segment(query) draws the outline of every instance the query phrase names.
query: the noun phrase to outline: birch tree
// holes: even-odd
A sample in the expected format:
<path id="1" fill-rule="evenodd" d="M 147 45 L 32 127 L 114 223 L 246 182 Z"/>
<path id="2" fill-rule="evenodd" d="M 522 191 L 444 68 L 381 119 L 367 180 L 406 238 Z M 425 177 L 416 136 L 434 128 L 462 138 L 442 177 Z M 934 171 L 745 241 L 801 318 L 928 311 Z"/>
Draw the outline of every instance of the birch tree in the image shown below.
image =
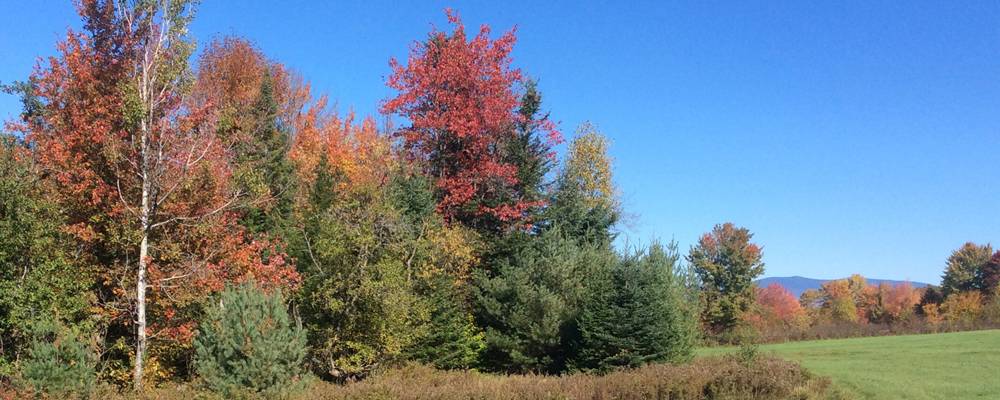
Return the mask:
<path id="1" fill-rule="evenodd" d="M 241 280 L 239 271 L 255 271 L 264 278 L 292 284 L 298 279 L 279 255 L 266 262 L 254 255 L 269 251 L 264 243 L 248 243 L 230 211 L 245 197 L 232 183 L 230 149 L 215 138 L 213 104 L 186 100 L 192 77 L 187 61 L 195 48 L 187 33 L 195 5 L 189 0 L 84 0 L 77 5 L 84 20 L 84 32 L 69 32 L 65 41 L 58 44 L 60 54 L 39 65 L 29 83 L 43 111 L 23 120 L 20 126 L 36 151 L 36 157 L 60 190 L 59 200 L 69 215 L 68 231 L 75 235 L 86 254 L 105 271 L 98 291 L 107 323 L 127 325 L 135 329 L 132 379 L 136 389 L 141 389 L 150 339 L 160 335 L 191 340 L 194 321 L 179 321 L 169 304 L 203 299 L 206 292 L 221 289 L 220 280 Z M 149 318 L 151 304 L 164 315 L 158 321 Z"/>

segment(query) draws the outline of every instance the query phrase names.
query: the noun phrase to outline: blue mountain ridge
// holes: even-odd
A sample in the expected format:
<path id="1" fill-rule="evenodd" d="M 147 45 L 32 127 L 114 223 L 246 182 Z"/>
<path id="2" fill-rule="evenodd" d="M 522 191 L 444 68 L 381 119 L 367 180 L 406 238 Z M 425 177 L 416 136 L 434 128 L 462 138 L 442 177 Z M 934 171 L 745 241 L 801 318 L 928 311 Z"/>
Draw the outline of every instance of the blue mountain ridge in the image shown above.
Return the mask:
<path id="1" fill-rule="evenodd" d="M 797 276 L 791 276 L 789 277 L 769 277 L 760 279 L 754 282 L 760 287 L 765 287 L 773 283 L 779 283 L 792 293 L 794 296 L 799 297 L 805 291 L 809 289 L 819 289 L 822 284 L 831 280 L 828 279 L 816 279 Z M 896 280 L 866 278 L 867 282 L 872 285 L 878 285 L 884 282 L 892 285 L 896 285 L 904 283 L 910 283 L 913 287 L 918 288 L 929 286 L 929 284 L 920 282 Z"/>

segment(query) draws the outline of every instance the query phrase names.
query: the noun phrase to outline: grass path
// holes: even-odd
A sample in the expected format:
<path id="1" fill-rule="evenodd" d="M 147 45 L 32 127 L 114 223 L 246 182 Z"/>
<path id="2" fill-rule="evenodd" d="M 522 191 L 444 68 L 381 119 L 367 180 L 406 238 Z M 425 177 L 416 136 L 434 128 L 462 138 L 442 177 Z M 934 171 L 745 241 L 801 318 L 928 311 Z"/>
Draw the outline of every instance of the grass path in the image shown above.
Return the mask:
<path id="1" fill-rule="evenodd" d="M 829 377 L 839 386 L 868 399 L 1000 399 L 1000 330 L 968 332 L 795 342 L 761 346 L 759 350 L 797 361 L 816 374 Z M 733 348 L 709 348 L 699 350 L 699 355 L 710 355 L 733 351 Z"/>

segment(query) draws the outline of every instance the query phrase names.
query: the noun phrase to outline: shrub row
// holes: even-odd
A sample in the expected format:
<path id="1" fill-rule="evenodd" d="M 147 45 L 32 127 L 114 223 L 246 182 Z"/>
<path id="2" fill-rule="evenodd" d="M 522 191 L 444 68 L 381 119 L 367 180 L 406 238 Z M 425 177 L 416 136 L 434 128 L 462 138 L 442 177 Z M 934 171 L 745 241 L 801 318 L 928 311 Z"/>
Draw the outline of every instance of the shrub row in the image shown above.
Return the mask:
<path id="1" fill-rule="evenodd" d="M 345 385 L 321 383 L 312 386 L 304 396 L 311 399 L 338 400 L 345 399 L 391 399 L 398 400 L 435 399 L 439 400 L 464 399 L 536 400 L 547 399 L 834 399 L 845 398 L 844 394 L 832 387 L 827 379 L 815 377 L 797 364 L 776 358 L 760 357 L 749 363 L 728 357 L 700 359 L 685 365 L 660 364 L 609 373 L 604 375 L 578 374 L 559 376 L 529 375 L 491 375 L 468 371 L 439 371 L 423 366 L 413 366 L 392 370 L 361 382 Z"/>

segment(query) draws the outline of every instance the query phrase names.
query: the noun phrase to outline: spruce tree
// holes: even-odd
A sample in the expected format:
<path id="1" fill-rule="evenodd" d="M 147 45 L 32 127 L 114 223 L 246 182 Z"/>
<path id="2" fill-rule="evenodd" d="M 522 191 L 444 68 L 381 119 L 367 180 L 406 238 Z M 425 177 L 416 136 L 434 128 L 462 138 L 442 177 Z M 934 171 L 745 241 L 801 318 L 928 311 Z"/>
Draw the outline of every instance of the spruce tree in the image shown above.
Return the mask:
<path id="1" fill-rule="evenodd" d="M 441 275 L 427 283 L 421 292 L 424 301 L 429 303 L 431 317 L 424 328 L 425 332 L 407 351 L 408 358 L 443 369 L 465 369 L 475 366 L 485 346 L 484 335 L 475 325 L 460 287 L 456 285 L 455 280 L 446 275 Z"/>
<path id="2" fill-rule="evenodd" d="M 485 329 L 487 345 L 483 358 L 487 368 L 507 372 L 529 372 L 556 373 L 564 370 L 570 353 L 569 347 L 573 340 L 574 324 L 586 294 L 584 287 L 586 281 L 606 263 L 611 262 L 611 253 L 604 248 L 578 244 L 574 239 L 567 237 L 557 228 L 547 230 L 513 255 L 499 261 L 495 272 L 477 271 L 475 296 L 478 322 Z"/>
<path id="3" fill-rule="evenodd" d="M 284 233 L 278 231 L 285 228 L 293 208 L 296 183 L 293 165 L 288 157 L 291 139 L 287 127 L 280 121 L 278 105 L 275 99 L 271 74 L 265 71 L 257 99 L 249 111 L 252 120 L 250 136 L 236 144 L 236 162 L 238 166 L 237 178 L 244 190 L 253 195 L 254 199 L 242 217 L 241 223 L 254 233 L 271 233 L 280 237 Z"/>
<path id="4" fill-rule="evenodd" d="M 604 372 L 623 367 L 636 367 L 650 362 L 681 361 L 691 357 L 696 329 L 696 303 L 691 301 L 683 272 L 678 270 L 679 255 L 674 244 L 666 252 L 660 244 L 653 244 L 647 252 L 625 255 L 610 268 L 594 274 L 588 282 L 588 297 L 582 309 L 578 322 L 579 338 L 572 364 L 573 369 Z"/>

